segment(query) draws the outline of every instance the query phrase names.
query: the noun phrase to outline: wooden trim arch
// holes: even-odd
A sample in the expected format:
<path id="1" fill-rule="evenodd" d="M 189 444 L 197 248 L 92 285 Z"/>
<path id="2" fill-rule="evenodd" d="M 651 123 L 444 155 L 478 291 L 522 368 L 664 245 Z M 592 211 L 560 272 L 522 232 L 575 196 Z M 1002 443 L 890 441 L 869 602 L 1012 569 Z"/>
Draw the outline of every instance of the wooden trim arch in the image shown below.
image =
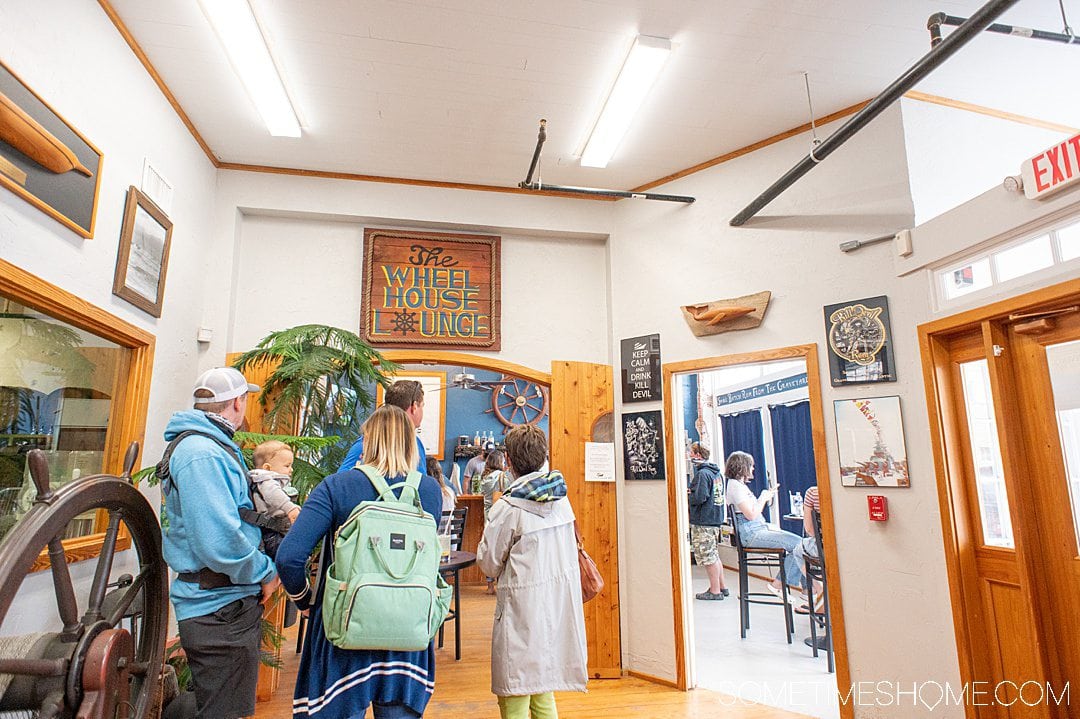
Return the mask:
<path id="1" fill-rule="evenodd" d="M 438 350 L 411 349 L 401 350 L 380 350 L 383 357 L 388 360 L 400 364 L 430 363 L 478 368 L 513 375 L 550 388 L 552 381 L 551 373 L 536 370 L 497 358 L 458 352 L 450 352 Z"/>

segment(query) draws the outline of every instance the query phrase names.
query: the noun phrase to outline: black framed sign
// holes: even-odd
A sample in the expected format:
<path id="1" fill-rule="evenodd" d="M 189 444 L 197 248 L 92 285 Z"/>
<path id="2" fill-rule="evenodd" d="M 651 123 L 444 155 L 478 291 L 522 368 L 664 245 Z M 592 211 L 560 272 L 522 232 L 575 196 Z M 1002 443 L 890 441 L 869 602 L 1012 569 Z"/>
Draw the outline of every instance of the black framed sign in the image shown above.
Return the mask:
<path id="1" fill-rule="evenodd" d="M 622 399 L 624 403 L 655 401 L 662 400 L 660 344 L 660 334 L 645 335 L 621 340 L 621 359 Z"/>
<path id="2" fill-rule="evenodd" d="M 623 413 L 622 418 L 622 425 L 624 456 L 624 475 L 627 480 L 666 480 L 666 467 L 664 458 L 662 417 L 659 410 L 638 413 Z"/>
<path id="3" fill-rule="evenodd" d="M 824 306 L 824 314 L 831 382 L 833 386 L 896 381 L 888 303 L 886 295 Z"/>

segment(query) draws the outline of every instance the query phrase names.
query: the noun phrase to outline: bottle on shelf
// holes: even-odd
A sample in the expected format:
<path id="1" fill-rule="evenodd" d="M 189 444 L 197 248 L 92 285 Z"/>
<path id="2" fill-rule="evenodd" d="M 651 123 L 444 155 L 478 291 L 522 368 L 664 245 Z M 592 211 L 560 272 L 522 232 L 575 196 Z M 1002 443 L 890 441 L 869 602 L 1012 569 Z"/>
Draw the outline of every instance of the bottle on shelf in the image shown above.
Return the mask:
<path id="1" fill-rule="evenodd" d="M 475 434 L 473 442 L 474 446 L 481 446 L 481 440 L 479 431 L 478 430 Z"/>

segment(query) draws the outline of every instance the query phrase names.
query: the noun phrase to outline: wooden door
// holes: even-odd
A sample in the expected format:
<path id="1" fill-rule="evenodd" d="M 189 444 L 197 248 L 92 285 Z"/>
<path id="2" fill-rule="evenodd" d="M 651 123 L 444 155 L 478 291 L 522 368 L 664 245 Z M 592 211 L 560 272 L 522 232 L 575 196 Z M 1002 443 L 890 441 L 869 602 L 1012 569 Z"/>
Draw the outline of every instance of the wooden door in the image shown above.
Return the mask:
<path id="1" fill-rule="evenodd" d="M 584 482 L 585 443 L 592 440 L 594 424 L 605 415 L 613 412 L 613 382 L 611 366 L 577 362 L 552 362 L 550 427 L 551 467 L 560 470 L 566 479 L 570 499 L 577 517 L 586 550 L 595 561 L 605 580 L 605 589 L 585 606 L 589 674 L 591 678 L 608 678 L 621 676 L 621 638 L 620 629 L 617 524 L 615 483 Z"/>
<path id="2" fill-rule="evenodd" d="M 945 520 L 945 541 L 952 544 L 951 587 L 964 683 L 984 689 L 1002 686 L 1001 700 L 993 705 L 967 706 L 968 717 L 1011 719 L 1015 717 L 1055 717 L 1049 708 L 1021 709 L 1011 684 L 1046 676 L 1047 659 L 1038 609 L 1039 603 L 1029 568 L 1037 560 L 1025 516 L 1024 498 L 1010 468 L 1021 465 L 1020 448 L 1008 429 L 1014 421 L 1007 398 L 1013 395 L 1008 359 L 992 352 L 991 326 L 987 325 L 934 341 L 940 412 L 945 429 L 944 468 L 948 481 L 939 485 L 939 490 L 948 493 L 952 510 Z"/>
<path id="3" fill-rule="evenodd" d="M 921 326 L 920 333 L 961 675 L 965 686 L 992 692 L 964 705 L 967 718 L 1014 719 L 1021 717 L 1064 719 L 1076 716 L 1077 701 L 1069 695 L 1069 683 L 1080 677 L 1080 304 L 1080 281 L 1074 280 Z"/>
<path id="4" fill-rule="evenodd" d="M 1020 402 L 1018 416 L 1021 431 L 1024 463 L 1016 480 L 1028 495 L 1029 512 L 1025 516 L 1037 538 L 1036 551 L 1040 561 L 1035 564 L 1050 658 L 1050 674 L 1055 684 L 1080 679 L 1080 312 L 1075 306 L 1069 311 L 1009 321 L 1004 351 L 1013 353 L 1014 382 Z"/>

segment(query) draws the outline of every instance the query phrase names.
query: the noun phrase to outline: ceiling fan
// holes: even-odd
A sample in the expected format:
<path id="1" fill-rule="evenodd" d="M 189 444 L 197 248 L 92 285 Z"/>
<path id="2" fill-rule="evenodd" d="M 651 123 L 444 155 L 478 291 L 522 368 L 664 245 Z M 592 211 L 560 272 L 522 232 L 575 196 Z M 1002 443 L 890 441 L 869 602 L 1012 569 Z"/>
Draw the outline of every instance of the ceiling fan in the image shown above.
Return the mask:
<path id="1" fill-rule="evenodd" d="M 464 389 L 470 389 L 478 391 L 489 391 L 496 387 L 514 384 L 512 380 L 493 380 L 485 381 L 476 379 L 475 375 L 467 373 L 463 367 L 461 372 L 454 375 L 452 379 L 447 386 Z"/>

